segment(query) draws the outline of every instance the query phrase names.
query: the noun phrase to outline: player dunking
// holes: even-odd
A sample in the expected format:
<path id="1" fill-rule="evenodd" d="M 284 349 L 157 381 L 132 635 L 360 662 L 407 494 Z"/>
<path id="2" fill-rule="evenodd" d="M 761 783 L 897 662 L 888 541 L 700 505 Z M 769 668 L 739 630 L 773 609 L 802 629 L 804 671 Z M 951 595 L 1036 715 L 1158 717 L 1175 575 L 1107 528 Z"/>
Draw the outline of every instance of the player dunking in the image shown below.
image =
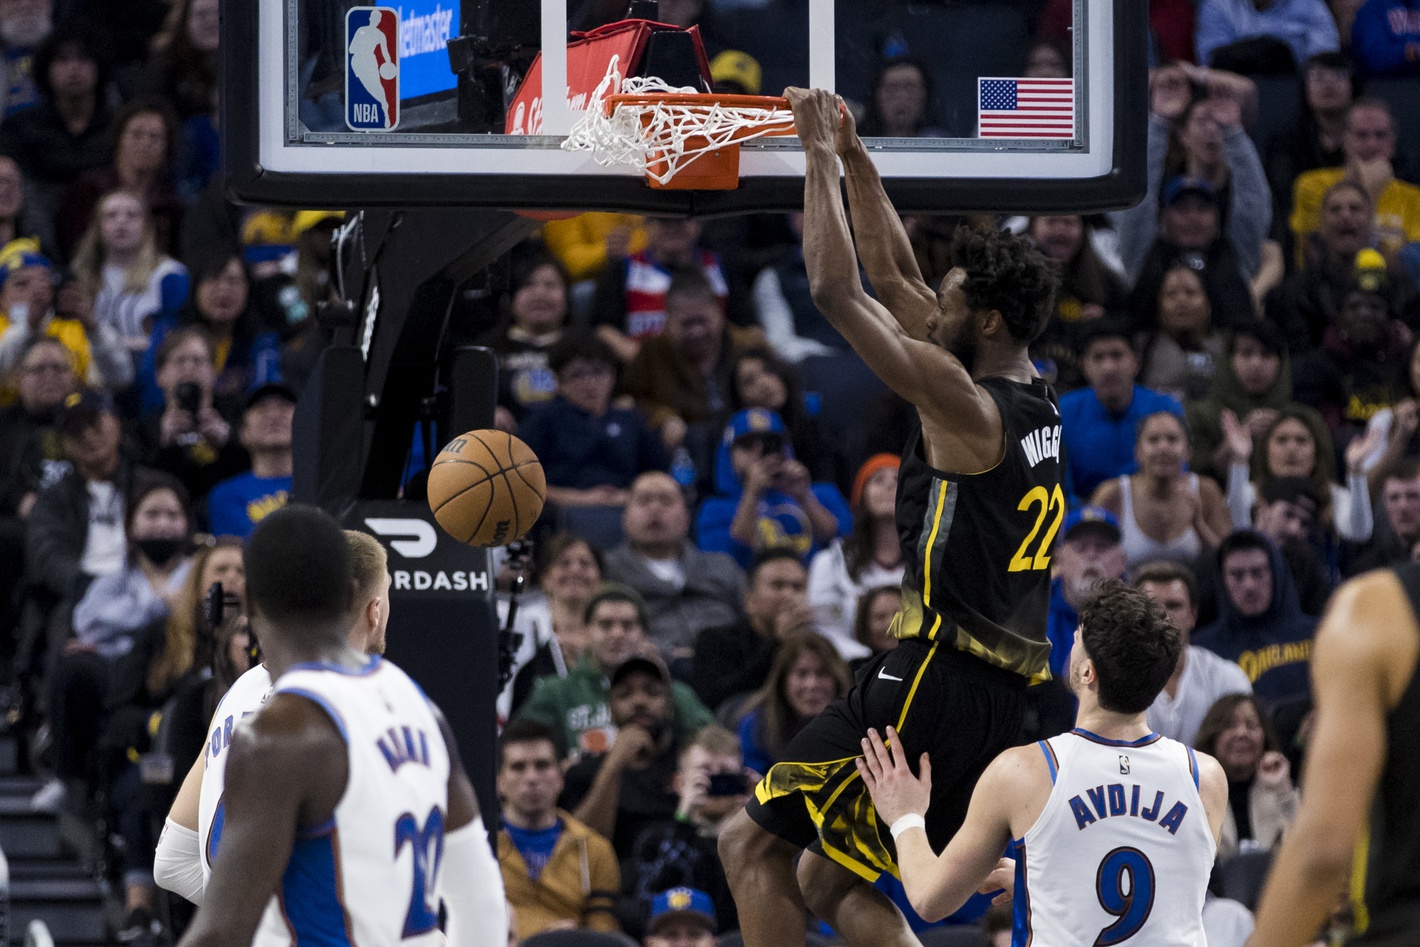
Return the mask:
<path id="1" fill-rule="evenodd" d="M 443 716 L 404 673 L 379 657 L 360 654 L 345 642 L 354 585 L 349 543 L 334 520 L 314 508 L 293 504 L 263 519 L 247 544 L 245 562 L 250 618 L 274 681 L 274 693 L 260 712 L 233 730 L 227 760 L 221 842 L 202 906 L 182 942 L 187 947 L 354 942 L 369 947 L 435 947 L 445 941 L 438 928 L 441 905 L 448 911 L 447 940 L 453 947 L 490 947 L 504 944 L 507 927 L 501 876 L 490 850 L 474 795 Z"/>
<path id="2" fill-rule="evenodd" d="M 938 857 L 921 831 L 930 798 L 931 768 L 924 759 L 920 778 L 912 776 L 903 753 L 871 731 L 859 767 L 880 816 L 894 826 L 902 881 L 913 907 L 926 919 L 937 920 L 956 910 L 992 873 L 1005 846 L 1014 839 L 1014 909 L 1013 947 L 1035 943 L 1069 947 L 1124 943 L 1162 947 L 1207 947 L 1201 912 L 1228 801 L 1227 777 L 1215 759 L 1150 731 L 1144 715 L 1175 669 L 1182 639 L 1160 606 L 1143 593 L 1114 582 L 1083 607 L 1069 662 L 1069 683 L 1080 704 L 1073 732 L 1003 752 L 987 769 L 976 786 L 966 821 Z"/>
<path id="3" fill-rule="evenodd" d="M 906 445 L 899 481 L 896 523 L 908 568 L 892 633 L 902 642 L 867 668 L 852 691 L 808 725 L 765 776 L 747 807 L 722 834 L 720 848 L 748 947 L 781 947 L 805 941 L 805 903 L 852 945 L 916 945 L 902 912 L 869 885 L 882 871 L 895 871 L 895 850 L 854 764 L 866 731 L 893 725 L 910 759 L 929 753 L 935 778 L 927 832 L 934 845 L 943 846 L 961 824 L 973 785 L 988 762 L 1014 742 L 1022 722 L 1027 682 L 1046 671 L 1049 647 L 1045 633 L 1051 545 L 1065 514 L 1059 458 L 1060 420 L 1049 387 L 1035 375 L 1026 349 L 1048 320 L 1056 281 L 1048 262 L 1024 239 L 991 231 L 959 231 L 952 246 L 955 265 L 935 294 L 922 279 L 904 229 L 840 100 L 825 91 L 786 90 L 807 157 L 804 229 L 805 256 L 815 303 L 880 378 L 917 408 L 922 428 Z M 864 292 L 839 188 L 838 158 L 843 161 L 859 254 L 879 299 Z"/>
<path id="4" fill-rule="evenodd" d="M 1261 899 L 1250 947 L 1311 944 L 1335 907 L 1349 876 L 1354 930 L 1345 943 L 1359 947 L 1411 947 L 1420 942 L 1420 706 L 1420 565 L 1407 564 L 1358 577 L 1338 590 L 1317 633 L 1311 665 L 1316 713 L 1306 758 L 1306 789 L 1297 818 L 1286 834 Z"/>

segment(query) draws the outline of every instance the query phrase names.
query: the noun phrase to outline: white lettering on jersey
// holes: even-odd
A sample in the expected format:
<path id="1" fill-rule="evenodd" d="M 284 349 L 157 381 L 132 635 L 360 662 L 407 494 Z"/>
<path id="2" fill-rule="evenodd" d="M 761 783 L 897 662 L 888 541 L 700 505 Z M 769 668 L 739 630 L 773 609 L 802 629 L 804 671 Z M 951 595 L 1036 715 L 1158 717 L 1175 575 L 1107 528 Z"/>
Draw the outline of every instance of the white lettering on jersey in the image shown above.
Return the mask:
<path id="1" fill-rule="evenodd" d="M 1029 464 L 1032 468 L 1045 459 L 1059 459 L 1059 450 L 1061 435 L 1061 425 L 1054 425 L 1041 428 L 1028 434 L 1019 441 Z"/>

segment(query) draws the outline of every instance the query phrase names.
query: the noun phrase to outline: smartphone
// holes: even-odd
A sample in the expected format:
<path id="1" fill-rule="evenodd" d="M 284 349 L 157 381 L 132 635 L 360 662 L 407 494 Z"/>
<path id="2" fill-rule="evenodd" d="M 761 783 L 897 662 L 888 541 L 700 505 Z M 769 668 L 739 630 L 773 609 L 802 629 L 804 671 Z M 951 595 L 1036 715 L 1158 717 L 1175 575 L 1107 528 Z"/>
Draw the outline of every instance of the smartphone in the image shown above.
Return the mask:
<path id="1" fill-rule="evenodd" d="M 733 773 L 717 773 L 710 776 L 707 792 L 708 797 L 725 797 L 743 795 L 748 792 L 748 780 L 744 773 L 740 772 Z"/>
<path id="2" fill-rule="evenodd" d="M 193 382 L 182 382 L 175 387 L 174 398 L 178 408 L 196 417 L 201 407 L 202 391 L 200 386 Z"/>

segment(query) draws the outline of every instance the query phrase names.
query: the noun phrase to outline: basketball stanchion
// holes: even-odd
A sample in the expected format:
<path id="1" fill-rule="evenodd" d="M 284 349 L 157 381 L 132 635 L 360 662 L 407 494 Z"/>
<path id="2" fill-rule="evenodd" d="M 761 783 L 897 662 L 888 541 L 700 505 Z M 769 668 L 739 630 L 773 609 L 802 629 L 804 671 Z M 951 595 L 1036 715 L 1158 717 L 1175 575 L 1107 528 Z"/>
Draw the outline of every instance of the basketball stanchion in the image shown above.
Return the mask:
<path id="1" fill-rule="evenodd" d="M 601 165 L 626 164 L 641 170 L 652 189 L 732 190 L 738 187 L 740 143 L 757 138 L 795 135 L 794 120 L 787 101 L 781 97 L 700 93 L 693 89 L 672 87 L 656 77 L 621 77 L 617 57 L 613 56 L 607 73 L 593 94 L 586 114 L 573 127 L 562 147 L 569 151 L 589 151 Z"/>

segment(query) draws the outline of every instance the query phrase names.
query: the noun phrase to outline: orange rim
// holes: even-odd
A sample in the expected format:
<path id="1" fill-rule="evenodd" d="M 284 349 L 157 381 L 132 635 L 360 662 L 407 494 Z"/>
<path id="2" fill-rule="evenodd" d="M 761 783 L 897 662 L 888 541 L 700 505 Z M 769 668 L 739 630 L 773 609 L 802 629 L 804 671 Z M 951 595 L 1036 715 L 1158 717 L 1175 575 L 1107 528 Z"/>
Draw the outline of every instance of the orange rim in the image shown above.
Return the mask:
<path id="1" fill-rule="evenodd" d="M 706 93 L 644 93 L 640 94 L 621 94 L 609 96 L 604 100 L 605 115 L 610 116 L 616 107 L 623 105 L 640 106 L 659 104 L 708 107 L 712 105 L 718 105 L 729 108 L 748 108 L 769 111 L 790 109 L 788 101 L 784 97 Z"/>

